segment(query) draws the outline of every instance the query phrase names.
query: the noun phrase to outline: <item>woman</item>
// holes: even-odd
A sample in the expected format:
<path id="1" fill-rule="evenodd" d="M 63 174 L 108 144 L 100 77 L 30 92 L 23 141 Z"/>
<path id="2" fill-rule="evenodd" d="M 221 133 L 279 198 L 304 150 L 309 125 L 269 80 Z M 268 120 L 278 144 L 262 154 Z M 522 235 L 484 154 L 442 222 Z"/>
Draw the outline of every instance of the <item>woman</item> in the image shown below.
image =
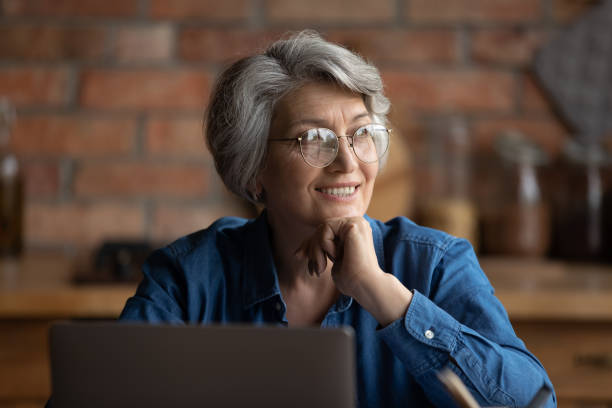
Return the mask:
<path id="1" fill-rule="evenodd" d="M 402 216 L 383 224 L 366 216 L 376 176 L 384 161 L 390 139 L 385 120 L 389 107 L 377 69 L 346 49 L 325 41 L 314 32 L 303 32 L 272 44 L 264 53 L 237 61 L 222 74 L 213 92 L 207 116 L 207 140 L 220 176 L 231 191 L 266 207 L 257 219 L 222 218 L 206 229 L 183 238 L 153 254 L 144 267 L 144 278 L 135 296 L 129 299 L 120 319 L 156 322 L 247 322 L 290 325 L 352 326 L 356 333 L 359 405 L 371 407 L 449 405 L 449 400 L 435 374 L 446 366 L 459 375 L 482 405 L 525 406 L 543 383 L 551 385 L 543 368 L 516 335 L 467 241 L 419 226 Z M 552 397 L 548 406 L 556 406 Z"/>

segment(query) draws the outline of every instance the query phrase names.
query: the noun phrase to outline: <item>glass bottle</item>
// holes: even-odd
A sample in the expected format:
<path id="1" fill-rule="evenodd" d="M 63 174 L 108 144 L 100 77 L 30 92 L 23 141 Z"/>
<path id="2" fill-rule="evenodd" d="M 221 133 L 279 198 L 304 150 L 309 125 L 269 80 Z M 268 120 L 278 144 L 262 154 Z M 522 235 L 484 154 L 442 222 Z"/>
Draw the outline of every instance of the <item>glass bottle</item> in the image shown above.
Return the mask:
<path id="1" fill-rule="evenodd" d="M 471 149 L 469 134 L 467 126 L 463 118 L 455 115 L 450 115 L 436 121 L 429 129 L 429 142 L 428 159 L 426 165 L 430 179 L 427 186 L 422 186 L 422 194 L 418 201 L 418 219 L 420 223 L 426 226 L 442 230 L 455 236 L 468 239 L 474 247 L 478 248 L 477 221 L 476 210 L 470 195 L 470 185 L 471 173 L 470 169 Z"/>
<path id="2" fill-rule="evenodd" d="M 603 242 L 602 247 L 602 251 L 603 259 L 608 262 L 612 262 L 612 159 L 609 158 L 604 169 L 603 174 L 604 178 L 603 185 L 602 214 L 603 221 L 602 224 L 602 238 Z"/>
<path id="3" fill-rule="evenodd" d="M 602 176 L 602 172 L 609 160 L 605 151 L 597 140 L 583 141 L 571 139 L 565 144 L 560 164 L 558 166 L 559 182 L 555 187 L 554 236 L 554 255 L 558 257 L 571 260 L 592 261 L 600 260 L 604 254 L 604 245 L 603 241 L 604 225 L 603 213 L 604 201 L 604 188 Z"/>
<path id="4" fill-rule="evenodd" d="M 537 257 L 545 255 L 549 248 L 550 240 L 550 213 L 548 205 L 544 199 L 538 173 L 538 167 L 546 162 L 547 156 L 539 147 L 525 138 L 521 133 L 514 131 L 507 131 L 499 135 L 495 142 L 495 149 L 501 160 L 501 171 L 496 190 L 496 196 L 493 200 L 494 204 L 488 212 L 487 216 L 483 221 L 483 239 L 486 252 L 493 254 Z"/>
<path id="5" fill-rule="evenodd" d="M 22 252 L 23 212 L 23 184 L 19 164 L 16 156 L 11 152 L 9 143 L 11 130 L 15 119 L 15 110 L 8 100 L 0 98 L 0 256 L 17 256 Z"/>

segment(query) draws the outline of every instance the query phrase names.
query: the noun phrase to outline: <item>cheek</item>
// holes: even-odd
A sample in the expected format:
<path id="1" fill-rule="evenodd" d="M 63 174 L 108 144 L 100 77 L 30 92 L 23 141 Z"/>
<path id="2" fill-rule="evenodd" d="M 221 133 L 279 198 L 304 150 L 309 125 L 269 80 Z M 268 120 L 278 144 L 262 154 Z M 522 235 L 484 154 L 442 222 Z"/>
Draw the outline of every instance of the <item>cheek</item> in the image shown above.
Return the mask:
<path id="1" fill-rule="evenodd" d="M 298 158 L 293 154 L 289 154 L 282 157 L 271 157 L 262 174 L 261 181 L 262 186 L 270 193 L 280 194 L 283 197 L 276 197 L 285 200 L 290 200 L 305 191 L 313 178 L 312 169 L 305 164 L 298 152 Z"/>
<path id="2" fill-rule="evenodd" d="M 378 173 L 378 166 L 372 166 L 373 168 L 364 170 L 364 174 L 366 181 L 366 188 L 364 189 L 365 197 L 364 197 L 368 202 L 371 200 L 375 183 L 375 180 Z"/>
<path id="3" fill-rule="evenodd" d="M 371 164 L 373 165 L 368 165 L 362 170 L 364 174 L 365 178 L 369 184 L 373 185 L 378 174 L 378 168 L 379 168 L 377 164 Z"/>

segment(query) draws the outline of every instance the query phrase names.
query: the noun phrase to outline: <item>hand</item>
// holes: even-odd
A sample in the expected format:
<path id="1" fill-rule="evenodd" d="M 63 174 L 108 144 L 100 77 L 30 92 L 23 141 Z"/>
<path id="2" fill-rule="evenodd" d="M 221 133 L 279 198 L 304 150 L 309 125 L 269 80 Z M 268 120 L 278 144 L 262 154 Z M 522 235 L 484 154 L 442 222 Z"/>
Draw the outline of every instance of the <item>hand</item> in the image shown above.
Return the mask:
<path id="1" fill-rule="evenodd" d="M 362 217 L 330 219 L 318 227 L 314 235 L 303 243 L 296 252 L 297 256 L 307 258 L 309 272 L 319 276 L 326 270 L 328 258 L 333 262 L 331 273 L 335 284 L 340 292 L 355 299 L 358 303 L 372 314 L 383 327 L 400 318 L 404 315 L 412 299 L 412 293 L 394 275 L 384 272 L 379 266 L 375 251 L 371 228 L 368 222 Z"/>
<path id="2" fill-rule="evenodd" d="M 330 219 L 318 227 L 314 235 L 303 243 L 296 252 L 297 255 L 308 259 L 308 269 L 311 274 L 320 276 L 327 268 L 328 259 L 334 263 L 331 271 L 334 282 L 339 291 L 349 296 L 355 297 L 363 286 L 381 277 L 384 273 L 379 267 L 374 247 L 371 228 L 368 222 L 362 217 Z"/>

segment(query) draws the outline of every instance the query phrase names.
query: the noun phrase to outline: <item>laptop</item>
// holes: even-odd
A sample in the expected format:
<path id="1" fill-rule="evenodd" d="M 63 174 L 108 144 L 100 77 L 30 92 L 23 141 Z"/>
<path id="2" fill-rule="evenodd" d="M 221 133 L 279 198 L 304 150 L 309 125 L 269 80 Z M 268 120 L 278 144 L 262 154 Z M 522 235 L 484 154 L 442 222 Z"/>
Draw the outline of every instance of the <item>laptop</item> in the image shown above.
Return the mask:
<path id="1" fill-rule="evenodd" d="M 295 328 L 256 326 L 196 326 L 156 325 L 112 322 L 62 322 L 52 326 L 50 332 L 50 346 L 52 385 L 51 407 L 56 408 L 111 407 L 298 407 L 322 407 L 347 408 L 356 406 L 354 334 L 351 328 Z"/>

